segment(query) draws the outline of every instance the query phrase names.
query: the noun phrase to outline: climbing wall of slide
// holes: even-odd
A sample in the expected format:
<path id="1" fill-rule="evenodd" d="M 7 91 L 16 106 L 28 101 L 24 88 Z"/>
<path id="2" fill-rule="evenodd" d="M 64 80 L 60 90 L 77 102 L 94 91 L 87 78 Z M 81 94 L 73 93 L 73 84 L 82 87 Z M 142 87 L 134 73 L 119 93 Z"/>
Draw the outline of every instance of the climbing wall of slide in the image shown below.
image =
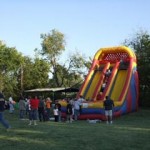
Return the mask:
<path id="1" fill-rule="evenodd" d="M 138 76 L 137 69 L 136 57 L 133 51 L 127 47 L 123 46 L 120 47 L 102 48 L 98 50 L 94 57 L 91 67 L 83 83 L 77 96 L 82 95 L 87 101 L 83 103 L 81 116 L 80 114 L 79 118 L 82 119 L 100 119 L 104 120 L 105 119 L 104 115 L 103 100 L 104 102 L 106 95 L 110 96 L 113 101 L 115 106 L 114 111 L 114 115 L 116 116 L 120 116 L 127 113 L 135 111 L 138 109 L 139 86 Z M 106 72 L 108 69 L 112 72 L 111 73 L 107 79 L 106 81 Z M 65 112 L 65 103 L 62 103 L 63 109 Z M 105 87 L 103 89 L 103 87 L 104 82 L 105 83 Z"/>

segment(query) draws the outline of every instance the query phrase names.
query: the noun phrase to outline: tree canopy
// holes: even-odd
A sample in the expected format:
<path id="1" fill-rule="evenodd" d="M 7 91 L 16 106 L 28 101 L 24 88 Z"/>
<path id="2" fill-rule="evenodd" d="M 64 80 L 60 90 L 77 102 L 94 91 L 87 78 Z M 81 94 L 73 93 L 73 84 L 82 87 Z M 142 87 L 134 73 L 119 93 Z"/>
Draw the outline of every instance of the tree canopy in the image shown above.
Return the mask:
<path id="1" fill-rule="evenodd" d="M 62 54 L 65 50 L 66 41 L 65 40 L 65 35 L 57 30 L 53 29 L 49 33 L 45 34 L 41 34 L 41 50 L 36 49 L 35 52 L 36 53 L 34 59 L 33 57 L 23 56 L 23 54 L 18 52 L 16 48 L 12 47 L 9 47 L 0 40 L 0 90 L 5 93 L 7 98 L 11 93 L 14 97 L 18 97 L 25 90 L 34 88 L 57 87 L 70 87 L 75 86 L 79 87 L 83 80 L 83 76 L 85 72 L 80 70 L 86 70 L 85 67 L 87 68 L 90 64 L 90 60 L 88 60 L 77 53 L 74 54 L 68 57 L 68 59 L 63 63 L 59 61 Z"/>
<path id="2" fill-rule="evenodd" d="M 150 71 L 149 73 L 150 67 L 150 34 L 146 31 L 140 30 L 139 32 L 135 33 L 135 35 L 130 39 L 126 39 L 124 43 L 126 45 L 130 47 L 135 51 L 137 58 L 137 67 L 139 75 L 140 87 L 140 101 L 141 105 L 150 106 L 150 103 L 148 99 L 150 95 Z"/>
<path id="3" fill-rule="evenodd" d="M 49 64 L 50 68 L 50 70 L 49 70 L 52 75 L 52 77 L 50 80 L 50 84 L 49 82 L 50 87 L 59 87 L 72 86 L 75 84 L 76 84 L 82 80 L 82 75 L 85 73 L 80 71 L 87 65 L 87 63 L 86 59 L 81 56 L 77 53 L 76 53 L 72 55 L 67 59 L 65 63 L 60 63 L 59 60 L 62 53 L 64 52 L 65 48 L 66 41 L 65 40 L 65 35 L 58 31 L 54 29 L 50 31 L 50 33 L 46 34 L 41 34 L 42 44 L 41 42 L 42 49 L 38 52 L 45 58 Z"/>
<path id="4" fill-rule="evenodd" d="M 7 98 L 11 93 L 15 97 L 19 96 L 24 90 L 35 88 L 42 88 L 49 87 L 47 88 L 62 87 L 70 87 L 74 86 L 79 87 L 83 81 L 84 77 L 89 69 L 91 65 L 92 59 L 87 57 L 83 56 L 78 52 L 73 53 L 66 58 L 68 59 L 63 61 L 65 62 L 61 62 L 60 59 L 66 48 L 66 44 L 65 35 L 59 31 L 53 28 L 49 33 L 41 34 L 41 49 L 36 49 L 36 54 L 33 59 L 33 57 L 24 56 L 22 53 L 18 52 L 15 47 L 9 47 L 0 40 L 0 91 L 4 92 Z M 150 103 L 148 99 L 150 95 L 150 72 L 149 74 L 150 66 L 150 34 L 146 31 L 139 31 L 134 34 L 132 38 L 125 39 L 123 44 L 130 47 L 135 51 L 137 58 L 138 63 L 137 67 L 139 75 L 140 83 L 140 100 L 142 101 L 142 105 L 146 105 L 150 106 Z M 144 99 L 144 101 L 141 100 Z"/>

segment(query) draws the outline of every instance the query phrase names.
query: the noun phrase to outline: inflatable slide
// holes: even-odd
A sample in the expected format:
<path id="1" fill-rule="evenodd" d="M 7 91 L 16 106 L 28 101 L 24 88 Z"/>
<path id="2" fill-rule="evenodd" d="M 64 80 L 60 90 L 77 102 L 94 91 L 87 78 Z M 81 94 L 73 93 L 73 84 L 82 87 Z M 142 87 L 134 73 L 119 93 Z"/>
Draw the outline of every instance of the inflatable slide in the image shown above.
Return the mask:
<path id="1" fill-rule="evenodd" d="M 98 50 L 94 57 L 91 67 L 82 85 L 78 94 L 77 95 L 77 99 L 81 94 L 85 100 L 86 98 L 86 100 L 82 105 L 82 111 L 79 117 L 79 119 L 98 119 L 105 120 L 103 104 L 104 101 L 106 96 L 110 96 L 110 97 L 114 102 L 115 107 L 114 108 L 114 116 L 120 116 L 127 113 L 135 111 L 138 109 L 139 82 L 138 79 L 137 66 L 135 53 L 130 49 L 128 47 L 123 46 L 119 47 L 102 48 Z M 63 113 L 65 113 L 66 102 L 65 101 L 61 101 L 62 109 Z M 107 73 L 109 70 L 109 76 Z"/>

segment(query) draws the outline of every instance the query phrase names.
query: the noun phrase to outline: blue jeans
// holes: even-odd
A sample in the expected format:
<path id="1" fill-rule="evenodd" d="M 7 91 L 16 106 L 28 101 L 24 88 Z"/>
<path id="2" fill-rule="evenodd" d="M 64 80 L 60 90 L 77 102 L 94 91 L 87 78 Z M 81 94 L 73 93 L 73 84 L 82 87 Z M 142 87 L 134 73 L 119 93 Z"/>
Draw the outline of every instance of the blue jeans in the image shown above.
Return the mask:
<path id="1" fill-rule="evenodd" d="M 10 109 L 9 107 L 9 113 L 13 113 L 14 112 L 14 108 L 13 104 L 9 104 Z"/>
<path id="2" fill-rule="evenodd" d="M 58 121 L 61 122 L 61 111 L 58 111 Z"/>
<path id="3" fill-rule="evenodd" d="M 77 120 L 80 113 L 80 110 L 76 109 L 74 109 L 74 119 Z"/>
<path id="4" fill-rule="evenodd" d="M 33 109 L 29 111 L 29 120 L 37 120 L 38 118 L 38 110 L 37 109 Z"/>
<path id="5" fill-rule="evenodd" d="M 48 120 L 50 117 L 50 108 L 46 108 Z"/>
<path id="6" fill-rule="evenodd" d="M 23 119 L 25 114 L 25 110 L 20 110 L 19 116 L 21 120 L 22 119 Z"/>
<path id="7" fill-rule="evenodd" d="M 5 128 L 10 128 L 10 126 L 8 122 L 4 119 L 4 113 L 2 112 L 0 112 L 0 121 Z"/>

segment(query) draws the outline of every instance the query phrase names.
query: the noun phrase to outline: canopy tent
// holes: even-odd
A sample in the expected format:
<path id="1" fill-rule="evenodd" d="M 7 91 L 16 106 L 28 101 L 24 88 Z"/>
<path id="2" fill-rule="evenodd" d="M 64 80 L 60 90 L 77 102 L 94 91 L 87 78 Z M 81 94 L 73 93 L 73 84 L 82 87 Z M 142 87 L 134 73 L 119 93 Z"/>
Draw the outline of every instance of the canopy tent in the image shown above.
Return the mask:
<path id="1" fill-rule="evenodd" d="M 27 90 L 23 91 L 27 93 L 38 92 L 77 92 L 80 90 L 78 88 L 66 87 L 61 87 L 59 88 L 41 88 L 35 89 Z"/>
<path id="2" fill-rule="evenodd" d="M 74 92 L 79 92 L 79 89 L 78 88 L 68 87 L 62 87 L 58 88 L 40 88 L 28 90 L 23 91 L 26 93 L 37 93 L 48 92 L 52 92 L 53 94 L 53 101 L 54 99 L 55 92 L 65 92 L 65 93 L 69 92 L 67 93 L 71 92 L 69 93 Z"/>

